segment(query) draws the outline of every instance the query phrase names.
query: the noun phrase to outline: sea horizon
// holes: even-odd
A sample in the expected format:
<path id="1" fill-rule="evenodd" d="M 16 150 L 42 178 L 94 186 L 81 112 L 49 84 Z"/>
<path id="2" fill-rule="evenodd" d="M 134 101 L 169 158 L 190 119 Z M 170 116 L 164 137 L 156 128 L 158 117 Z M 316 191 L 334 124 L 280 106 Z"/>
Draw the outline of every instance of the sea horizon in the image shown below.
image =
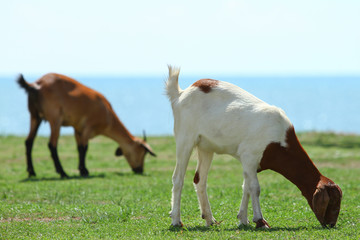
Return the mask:
<path id="1" fill-rule="evenodd" d="M 297 131 L 322 131 L 339 133 L 360 134 L 360 116 L 357 112 L 360 107 L 360 76 L 343 75 L 329 76 L 324 75 L 314 76 L 284 76 L 280 75 L 264 76 L 244 76 L 214 74 L 206 76 L 180 74 L 179 81 L 180 87 L 184 89 L 200 78 L 211 78 L 230 82 L 240 87 L 266 102 L 281 108 L 285 111 Z M 109 101 L 120 119 L 133 135 L 141 135 L 144 129 L 149 136 L 173 135 L 173 117 L 169 101 L 165 95 L 164 85 L 167 75 L 163 74 L 146 76 L 146 75 L 133 76 L 127 75 L 102 75 L 98 74 L 92 75 L 79 74 L 69 75 L 85 85 L 102 93 Z M 8 74 L 0 77 L 1 88 L 0 89 L 0 135 L 10 135 L 27 136 L 29 129 L 29 113 L 27 109 L 27 99 L 25 91 L 18 86 L 16 82 L 17 75 Z M 50 132 L 48 123 L 41 124 L 38 134 L 44 136 L 49 136 Z M 29 75 L 23 74 L 28 83 L 37 80 L 41 75 L 33 74 Z M 69 127 L 62 127 L 61 135 L 73 135 L 73 129 Z"/>

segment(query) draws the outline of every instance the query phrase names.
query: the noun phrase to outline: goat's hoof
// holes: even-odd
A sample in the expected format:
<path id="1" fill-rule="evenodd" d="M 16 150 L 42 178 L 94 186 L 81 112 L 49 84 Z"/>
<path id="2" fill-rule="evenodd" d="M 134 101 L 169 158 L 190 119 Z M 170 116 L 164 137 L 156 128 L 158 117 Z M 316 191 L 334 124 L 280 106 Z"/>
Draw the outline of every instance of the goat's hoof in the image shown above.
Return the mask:
<path id="1" fill-rule="evenodd" d="M 180 220 L 179 222 L 174 224 L 173 222 L 172 225 L 174 227 L 183 227 L 183 224 Z"/>
<path id="2" fill-rule="evenodd" d="M 239 230 L 240 229 L 247 230 L 253 229 L 252 228 L 250 224 L 245 224 L 241 223 L 237 226 Z"/>
<path id="3" fill-rule="evenodd" d="M 250 226 L 250 223 L 248 222 L 246 223 L 240 222 L 238 226 L 238 228 L 246 228 Z"/>
<path id="4" fill-rule="evenodd" d="M 322 224 L 322 227 L 327 229 L 332 228 L 336 227 L 335 226 L 335 224 Z"/>
<path id="5" fill-rule="evenodd" d="M 81 169 L 80 171 L 80 175 L 83 177 L 88 177 L 89 175 L 89 171 L 85 168 L 86 169 Z"/>
<path id="6" fill-rule="evenodd" d="M 209 227 L 215 225 L 219 225 L 221 222 L 216 221 L 216 219 L 212 217 L 208 222 L 206 219 L 206 226 Z"/>
<path id="7" fill-rule="evenodd" d="M 268 223 L 267 223 L 265 219 L 260 219 L 254 223 L 256 223 L 256 228 L 260 228 L 267 229 L 271 228 Z"/>
<path id="8" fill-rule="evenodd" d="M 36 177 L 36 176 L 35 172 L 29 172 L 28 174 L 28 178 L 35 177 Z"/>
<path id="9" fill-rule="evenodd" d="M 240 220 L 239 224 L 239 228 L 241 226 L 248 226 L 250 223 L 251 222 L 247 219 L 243 220 Z"/>
<path id="10" fill-rule="evenodd" d="M 62 179 L 67 179 L 70 177 L 64 172 L 62 173 L 60 173 Z"/>

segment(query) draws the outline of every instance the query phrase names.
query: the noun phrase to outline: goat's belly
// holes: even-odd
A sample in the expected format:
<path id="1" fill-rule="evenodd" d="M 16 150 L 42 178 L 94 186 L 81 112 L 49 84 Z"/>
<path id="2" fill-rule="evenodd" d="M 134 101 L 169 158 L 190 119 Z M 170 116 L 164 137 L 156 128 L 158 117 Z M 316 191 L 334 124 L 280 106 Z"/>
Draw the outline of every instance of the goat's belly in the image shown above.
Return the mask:
<path id="1" fill-rule="evenodd" d="M 73 126 L 70 122 L 64 121 L 62 122 L 62 126 Z"/>
<path id="2" fill-rule="evenodd" d="M 235 155 L 237 151 L 237 144 L 230 144 L 220 140 L 219 138 L 218 142 L 216 139 L 209 140 L 205 137 L 203 136 L 199 136 L 199 140 L 197 146 L 201 149 L 205 151 L 212 152 L 219 154 L 224 154 Z"/>
<path id="3" fill-rule="evenodd" d="M 61 124 L 63 126 L 74 126 L 75 124 L 75 122 L 73 118 L 68 116 L 63 116 L 63 118 Z"/>
<path id="4" fill-rule="evenodd" d="M 65 115 L 62 122 L 62 126 L 71 126 L 78 130 L 82 130 L 84 126 L 86 119 L 86 117 L 77 118 L 74 116 Z"/>

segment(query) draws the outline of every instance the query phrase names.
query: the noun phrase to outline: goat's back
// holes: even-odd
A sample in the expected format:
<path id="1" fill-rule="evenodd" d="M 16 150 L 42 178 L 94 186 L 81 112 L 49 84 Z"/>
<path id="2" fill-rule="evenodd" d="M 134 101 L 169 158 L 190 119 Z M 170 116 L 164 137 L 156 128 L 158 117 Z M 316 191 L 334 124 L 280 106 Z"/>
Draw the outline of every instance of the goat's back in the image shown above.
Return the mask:
<path id="1" fill-rule="evenodd" d="M 174 129 L 176 134 L 186 131 L 196 134 L 199 142 L 199 146 L 210 149 L 214 149 L 219 153 L 227 153 L 235 155 L 243 148 L 254 148 L 254 151 L 263 151 L 270 142 L 279 142 L 285 145 L 286 130 L 292 125 L 282 109 L 269 105 L 241 88 L 226 82 L 208 79 L 203 79 L 196 82 L 185 90 L 181 91 L 178 100 L 173 106 L 175 125 Z"/>
<path id="2" fill-rule="evenodd" d="M 45 119 L 51 121 L 57 118 L 62 118 L 62 125 L 67 126 L 73 126 L 77 129 L 82 129 L 87 124 L 98 124 L 105 125 L 109 120 L 109 115 L 112 114 L 112 109 L 110 104 L 102 94 L 88 87 L 69 77 L 60 74 L 50 73 L 45 75 L 35 82 L 31 84 L 38 92 L 41 109 L 39 115 Z M 102 117 L 105 122 L 98 120 Z"/>

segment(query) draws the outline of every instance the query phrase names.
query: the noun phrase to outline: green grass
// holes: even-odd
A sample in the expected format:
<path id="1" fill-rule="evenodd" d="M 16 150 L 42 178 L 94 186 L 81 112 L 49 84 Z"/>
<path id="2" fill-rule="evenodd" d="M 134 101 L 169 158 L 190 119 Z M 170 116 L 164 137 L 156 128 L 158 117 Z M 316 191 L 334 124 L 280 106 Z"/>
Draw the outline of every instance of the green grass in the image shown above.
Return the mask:
<path id="1" fill-rule="evenodd" d="M 208 192 L 214 216 L 221 224 L 207 228 L 204 221 L 200 216 L 196 194 L 192 182 L 196 164 L 195 153 L 190 161 L 182 195 L 182 212 L 183 228 L 174 228 L 170 226 L 171 220 L 169 216 L 172 183 L 171 178 L 175 162 L 175 143 L 173 137 L 150 137 L 148 141 L 159 157 L 147 157 L 144 175 L 134 175 L 123 157 L 117 158 L 114 154 L 117 144 L 101 136 L 90 141 L 87 161 L 90 177 L 80 178 L 77 168 L 78 162 L 74 136 L 61 136 L 59 143 L 59 155 L 65 171 L 70 175 L 71 179 L 60 179 L 56 173 L 47 146 L 48 139 L 40 137 L 35 142 L 33 152 L 35 170 L 37 174 L 36 178 L 28 179 L 26 171 L 24 141 L 24 137 L 0 136 L 0 239 L 177 239 L 181 238 L 217 239 L 360 239 L 360 136 L 338 135 L 327 133 L 304 133 L 299 135 L 300 141 L 322 173 L 340 185 L 343 191 L 342 207 L 336 229 L 323 229 L 298 189 L 280 175 L 271 171 L 264 171 L 258 175 L 262 191 L 260 198 L 263 214 L 272 228 L 268 230 L 255 229 L 253 224 L 245 228 L 238 228 L 236 216 L 240 205 L 242 190 L 242 167 L 239 162 L 225 155 L 216 155 L 209 174 Z M 249 208 L 249 219 L 253 217 L 250 203 Z"/>

